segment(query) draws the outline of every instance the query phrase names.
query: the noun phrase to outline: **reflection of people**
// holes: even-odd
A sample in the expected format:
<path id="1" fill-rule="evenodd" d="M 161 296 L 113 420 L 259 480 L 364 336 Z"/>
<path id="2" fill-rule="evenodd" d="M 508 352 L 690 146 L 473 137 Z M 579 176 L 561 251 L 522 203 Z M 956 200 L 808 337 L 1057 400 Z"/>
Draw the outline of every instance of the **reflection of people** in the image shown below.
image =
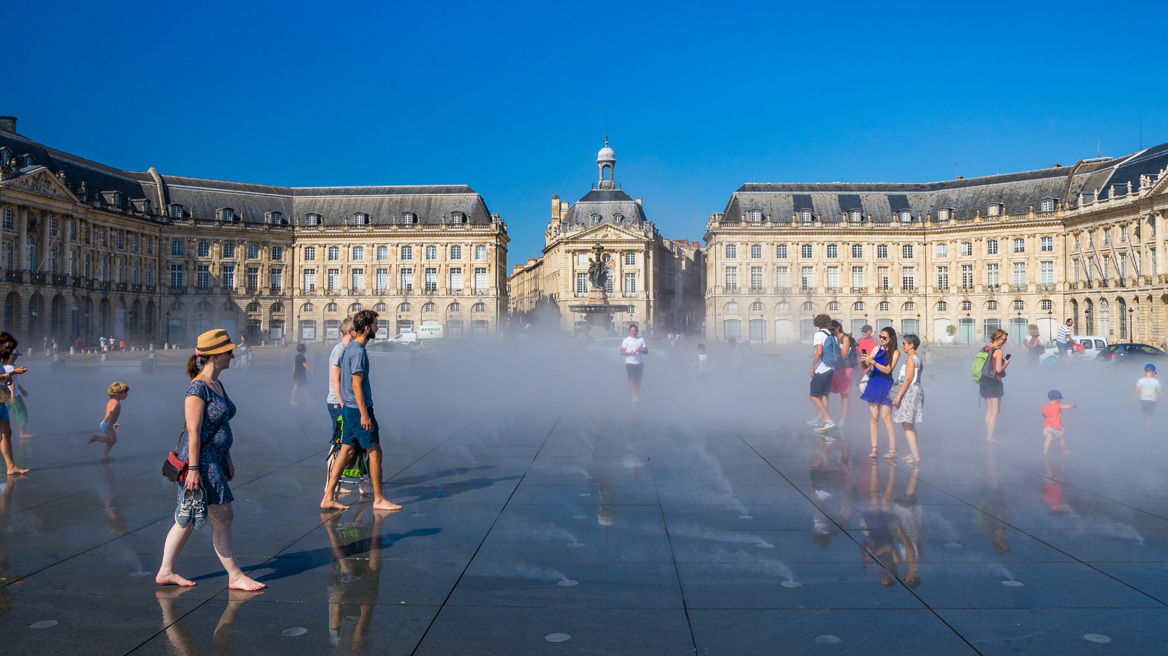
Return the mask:
<path id="1" fill-rule="evenodd" d="M 1155 377 L 1157 372 L 1154 364 L 1148 363 L 1144 368 L 1144 377 L 1138 380 L 1129 405 L 1135 402 L 1136 397 L 1138 393 L 1143 412 L 1146 432 L 1151 433 L 1152 417 L 1155 408 L 1157 395 L 1162 405 L 1165 401 L 1160 382 Z"/>
<path id="2" fill-rule="evenodd" d="M 236 472 L 230 454 L 233 438 L 229 421 L 237 410 L 219 379 L 221 373 L 229 368 L 235 347 L 225 330 L 218 329 L 203 333 L 197 340 L 196 354 L 187 361 L 187 373 L 191 380 L 184 403 L 188 439 L 180 448 L 178 458 L 190 462 L 184 486 L 179 486 L 178 494 L 180 503 L 186 499 L 186 490 L 197 494 L 204 489 L 207 509 L 212 528 L 213 547 L 229 578 L 230 589 L 257 590 L 266 587 L 244 574 L 236 560 L 231 529 L 234 515 L 231 504 L 234 499 L 228 484 Z M 174 564 L 195 527 L 192 522 L 180 527 L 176 511 L 176 521 L 167 535 L 162 562 L 156 578 L 156 583 L 192 586 L 196 583 L 174 573 Z"/>
<path id="3" fill-rule="evenodd" d="M 897 458 L 896 443 L 896 435 L 892 421 L 890 393 L 893 385 L 892 372 L 899 361 L 900 353 L 897 347 L 895 330 L 890 327 L 883 327 L 879 334 L 880 348 L 875 354 L 869 353 L 861 355 L 861 363 L 868 371 L 868 380 L 860 399 L 869 403 L 870 417 L 870 435 L 872 450 L 870 457 L 875 459 L 878 455 L 878 442 L 879 424 L 883 420 L 889 440 L 889 450 L 884 457 L 887 461 Z"/>
<path id="4" fill-rule="evenodd" d="M 624 356 L 633 403 L 637 403 L 644 368 L 643 355 L 649 353 L 645 340 L 638 336 L 638 326 L 632 323 L 629 327 L 629 335 L 621 342 L 620 355 Z"/>
<path id="5" fill-rule="evenodd" d="M 107 391 L 109 399 L 104 416 L 98 427 L 103 435 L 92 435 L 87 445 L 97 441 L 106 445 L 101 457 L 103 461 L 111 459 L 109 455 L 113 445 L 117 443 L 117 436 L 116 431 L 120 429 L 119 419 L 121 408 L 121 401 L 127 399 L 129 388 L 127 384 L 120 382 L 112 383 Z"/>
<path id="6" fill-rule="evenodd" d="M 903 380 L 891 404 L 896 407 L 891 421 L 901 424 L 905 434 L 905 438 L 910 448 L 910 454 L 903 459 L 907 464 L 919 464 L 920 460 L 916 428 L 916 424 L 923 421 L 924 392 L 921 383 L 921 372 L 923 367 L 920 356 L 915 352 L 920 340 L 915 334 L 902 335 L 902 343 L 906 356 L 903 372 Z"/>
<path id="7" fill-rule="evenodd" d="M 985 416 L 985 422 L 987 431 L 986 441 L 993 443 L 999 443 L 994 434 L 997 420 L 1000 410 L 1001 399 L 1004 395 L 1004 386 L 1002 381 L 1009 363 L 1009 359 L 1003 356 L 1002 349 L 1008 338 L 1008 334 L 1001 329 L 997 329 L 991 334 L 990 343 L 983 350 L 989 353 L 992 374 L 988 379 L 984 378 L 979 383 L 979 394 L 986 402 L 987 409 Z"/>
<path id="8" fill-rule="evenodd" d="M 869 484 L 869 507 L 861 513 L 860 526 L 866 538 L 861 545 L 861 565 L 864 569 L 876 562 L 882 585 L 892 588 L 899 574 L 899 565 L 903 560 L 907 565 L 904 583 L 911 588 L 919 586 L 920 580 L 917 574 L 917 550 L 902 525 L 900 518 L 893 511 L 892 494 L 895 484 L 896 466 L 889 467 L 889 478 L 883 492 L 879 491 L 878 463 L 874 461 L 871 465 Z"/>
<path id="9" fill-rule="evenodd" d="M 186 655 L 204 653 L 185 623 L 186 615 L 175 607 L 175 600 L 189 589 L 184 586 L 179 588 L 164 588 L 156 591 L 156 597 L 160 604 L 165 632 L 173 653 Z M 227 599 L 226 605 L 215 627 L 212 639 L 211 653 L 217 655 L 234 653 L 233 646 L 234 628 L 237 614 L 243 603 L 260 593 L 230 589 Z"/>
<path id="10" fill-rule="evenodd" d="M 980 491 L 973 517 L 974 524 L 981 532 L 989 537 L 993 549 L 1000 555 L 1008 553 L 1010 549 L 1006 527 L 1009 522 L 1008 508 L 998 474 L 994 454 L 995 445 L 987 444 L 988 456 L 985 460 L 986 466 L 986 476 L 985 483 Z"/>
<path id="11" fill-rule="evenodd" d="M 118 536 L 125 534 L 128 526 L 127 520 L 120 515 L 120 506 L 116 497 L 117 490 L 116 479 L 112 470 L 109 465 L 103 462 L 101 466 L 103 471 L 103 480 L 97 487 L 97 492 L 103 504 L 105 513 L 108 520 L 107 529 L 111 535 Z"/>
<path id="12" fill-rule="evenodd" d="M 381 568 L 382 526 L 386 513 L 363 505 L 348 522 L 341 523 L 342 513 L 320 513 L 329 539 L 333 562 L 328 578 L 329 616 L 329 634 L 334 646 L 342 646 L 342 635 L 345 631 L 345 620 L 356 620 L 348 646 L 353 651 L 361 652 L 365 649 L 378 597 Z M 368 511 L 372 516 L 372 525 L 366 524 L 363 518 Z"/>

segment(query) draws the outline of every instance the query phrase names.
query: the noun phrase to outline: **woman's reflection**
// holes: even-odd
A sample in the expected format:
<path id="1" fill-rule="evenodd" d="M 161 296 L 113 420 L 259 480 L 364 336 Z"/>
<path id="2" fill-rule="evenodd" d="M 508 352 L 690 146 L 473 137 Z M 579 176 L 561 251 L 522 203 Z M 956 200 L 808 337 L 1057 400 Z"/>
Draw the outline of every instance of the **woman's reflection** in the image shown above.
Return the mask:
<path id="1" fill-rule="evenodd" d="M 1008 522 L 1006 501 L 994 458 L 996 445 L 987 443 L 986 477 L 979 495 L 978 502 L 973 511 L 973 519 L 978 530 L 989 537 L 993 549 L 1000 555 L 1006 554 L 1010 549 L 1006 529 Z"/>
<path id="2" fill-rule="evenodd" d="M 206 653 L 196 641 L 194 636 L 185 624 L 184 614 L 176 609 L 175 602 L 181 595 L 193 589 L 192 587 L 168 586 L 157 590 L 155 595 L 161 605 L 163 624 L 167 627 L 165 631 L 172 652 L 184 656 L 200 655 Z M 236 617 L 243 603 L 263 592 L 256 591 L 229 590 L 228 601 L 213 633 L 211 653 L 215 656 L 224 656 L 233 654 L 233 642 Z"/>
<path id="3" fill-rule="evenodd" d="M 867 508 L 861 512 L 861 529 L 866 539 L 861 544 L 861 566 L 866 569 L 869 565 L 875 563 L 884 587 L 892 587 L 899 576 L 899 567 L 902 561 L 907 565 L 903 580 L 906 585 L 915 589 L 921 582 L 917 571 L 918 551 L 902 524 L 899 516 L 893 509 L 892 499 L 897 471 L 895 466 L 889 466 L 888 481 L 881 492 L 879 484 L 879 463 L 871 462 L 869 476 L 869 503 Z M 913 492 L 915 496 L 915 482 L 913 482 Z"/>

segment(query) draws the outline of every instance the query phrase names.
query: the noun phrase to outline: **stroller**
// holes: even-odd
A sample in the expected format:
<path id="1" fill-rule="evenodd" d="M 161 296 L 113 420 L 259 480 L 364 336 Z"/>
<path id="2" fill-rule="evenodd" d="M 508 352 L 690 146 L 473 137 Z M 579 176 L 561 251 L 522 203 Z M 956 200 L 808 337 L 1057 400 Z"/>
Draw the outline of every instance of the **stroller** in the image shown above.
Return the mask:
<path id="1" fill-rule="evenodd" d="M 358 447 L 357 452 L 343 470 L 338 482 L 339 494 L 350 494 L 353 490 L 344 486 L 349 485 L 357 485 L 357 490 L 361 496 L 370 496 L 372 492 L 372 487 L 369 475 L 368 456 L 366 451 Z M 343 427 L 343 417 L 338 417 L 334 424 L 334 429 L 330 442 L 330 448 L 326 458 L 326 481 L 341 447 Z"/>

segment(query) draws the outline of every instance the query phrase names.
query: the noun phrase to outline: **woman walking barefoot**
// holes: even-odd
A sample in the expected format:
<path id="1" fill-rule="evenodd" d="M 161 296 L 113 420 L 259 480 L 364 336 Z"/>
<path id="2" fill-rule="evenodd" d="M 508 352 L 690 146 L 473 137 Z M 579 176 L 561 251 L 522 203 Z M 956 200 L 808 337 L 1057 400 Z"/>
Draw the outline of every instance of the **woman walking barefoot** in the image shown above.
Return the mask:
<path id="1" fill-rule="evenodd" d="M 868 370 L 868 381 L 860 399 L 869 403 L 870 415 L 870 434 L 872 447 L 871 458 L 878 457 L 878 435 L 880 422 L 884 422 L 889 442 L 889 450 L 883 458 L 891 461 L 897 457 L 896 444 L 896 434 L 891 417 L 891 400 L 888 398 L 893 386 L 892 373 L 900 358 L 900 353 L 897 347 L 895 330 L 889 326 L 880 330 L 879 339 L 880 348 L 875 355 L 865 353 L 861 355 L 861 365 Z"/>
<path id="2" fill-rule="evenodd" d="M 232 496 L 228 483 L 235 475 L 230 453 L 233 438 L 229 422 L 237 410 L 218 378 L 230 365 L 235 347 L 224 329 L 207 331 L 199 336 L 195 355 L 188 360 L 187 372 L 192 381 L 188 388 L 185 403 L 185 419 L 189 438 L 178 454 L 179 458 L 189 460 L 189 471 L 178 491 L 180 507 L 176 514 L 176 521 L 166 538 L 162 563 L 156 578 L 156 583 L 192 586 L 196 583 L 174 573 L 174 565 L 193 529 L 200 524 L 201 509 L 183 501 L 188 490 L 197 497 L 203 489 L 206 494 L 207 514 L 211 522 L 214 549 L 229 577 L 229 588 L 253 591 L 267 587 L 243 574 L 235 556 L 231 528 L 233 519 Z M 179 519 L 186 520 L 180 527 Z"/>
<path id="3" fill-rule="evenodd" d="M 920 343 L 917 335 L 907 334 L 902 337 L 902 344 L 906 357 L 904 369 L 904 380 L 891 404 L 896 408 L 892 418 L 894 422 L 901 423 L 912 454 L 903 459 L 907 464 L 916 465 L 920 462 L 915 424 L 923 421 L 923 409 L 924 395 L 921 383 L 922 366 L 920 356 L 915 352 Z"/>

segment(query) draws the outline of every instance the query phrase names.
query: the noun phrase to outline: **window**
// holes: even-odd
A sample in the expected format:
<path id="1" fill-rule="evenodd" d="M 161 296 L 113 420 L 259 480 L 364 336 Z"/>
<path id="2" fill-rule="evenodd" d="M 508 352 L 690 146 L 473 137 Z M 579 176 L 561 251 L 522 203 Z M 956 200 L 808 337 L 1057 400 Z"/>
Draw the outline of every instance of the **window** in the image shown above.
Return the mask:
<path id="1" fill-rule="evenodd" d="M 327 312 L 336 312 L 339 306 L 335 302 L 331 302 L 326 304 L 325 308 Z M 408 311 L 408 307 L 402 309 Z"/>
<path id="2" fill-rule="evenodd" d="M 998 305 L 996 300 L 991 300 L 987 302 L 987 310 L 996 310 L 998 309 Z"/>
<path id="3" fill-rule="evenodd" d="M 808 266 L 801 267 L 801 288 L 804 290 L 810 290 L 814 284 L 814 267 Z"/>
<path id="4" fill-rule="evenodd" d="M 12 209 L 7 207 L 3 209 L 3 228 L 9 230 L 13 230 L 13 214 Z"/>
<path id="5" fill-rule="evenodd" d="M 1052 301 L 1048 299 L 1041 300 L 1041 310 L 1048 311 L 1052 310 Z"/>
<path id="6" fill-rule="evenodd" d="M 1040 252 L 1053 252 L 1053 237 L 1042 237 L 1040 241 Z"/>
<path id="7" fill-rule="evenodd" d="M 973 290 L 973 265 L 961 265 L 961 288 L 964 290 Z"/>
<path id="8" fill-rule="evenodd" d="M 315 261 L 315 254 L 316 248 L 311 246 L 304 249 L 304 261 Z M 229 257 L 225 249 L 224 257 Z M 224 248 L 227 249 L 229 245 L 225 245 Z"/>
<path id="9" fill-rule="evenodd" d="M 809 312 L 814 311 L 814 303 L 810 301 L 802 303 L 802 311 Z"/>
<path id="10" fill-rule="evenodd" d="M 997 240 L 991 239 L 986 241 L 986 254 L 993 255 L 998 253 L 998 244 Z"/>
<path id="11" fill-rule="evenodd" d="M 145 269 L 145 284 L 151 287 L 154 283 L 154 272 L 153 263 L 147 263 Z M 86 257 L 89 258 L 88 254 Z"/>
<path id="12" fill-rule="evenodd" d="M 458 224 L 462 224 L 467 223 L 467 218 L 465 214 L 461 212 L 452 212 L 451 215 L 452 222 Z"/>
<path id="13" fill-rule="evenodd" d="M 936 257 L 947 257 L 947 243 L 938 243 L 936 246 Z"/>
<path id="14" fill-rule="evenodd" d="M 755 291 L 761 290 L 763 287 L 763 268 L 760 266 L 752 266 L 750 269 L 750 288 Z"/>
<path id="15" fill-rule="evenodd" d="M 353 246 L 351 252 L 351 259 L 354 261 L 363 261 L 364 257 L 364 248 L 361 246 Z"/>
<path id="16" fill-rule="evenodd" d="M 1073 267 L 1073 271 L 1072 276 L 1073 281 L 1077 282 L 1081 279 L 1080 270 L 1080 263 L 1078 259 L 1074 259 L 1072 263 Z"/>
<path id="17" fill-rule="evenodd" d="M 210 274 L 209 265 L 197 265 L 197 289 L 206 290 L 210 288 Z"/>
<path id="18" fill-rule="evenodd" d="M 732 259 L 737 257 L 736 252 L 736 244 L 725 244 L 725 258 Z"/>
<path id="19" fill-rule="evenodd" d="M 949 285 L 949 281 L 948 277 L 949 273 L 948 266 L 937 266 L 937 287 L 939 291 L 946 291 Z"/>
<path id="20" fill-rule="evenodd" d="M 863 311 L 864 309 L 864 303 L 862 302 L 856 302 L 853 306 L 853 310 L 859 312 Z"/>
<path id="21" fill-rule="evenodd" d="M 1024 302 L 1021 300 L 1015 300 L 1013 303 L 1013 309 L 1016 311 L 1020 311 L 1024 310 Z"/>
<path id="22" fill-rule="evenodd" d="M 335 246 L 330 246 L 327 250 L 327 257 L 328 261 L 339 261 L 339 247 Z"/>
<path id="23" fill-rule="evenodd" d="M 785 266 L 777 267 L 776 286 L 781 290 L 789 289 L 790 286 L 789 281 L 789 269 Z"/>
<path id="24" fill-rule="evenodd" d="M 426 267 L 424 273 L 424 282 L 425 290 L 430 292 L 437 291 L 438 285 L 438 271 L 436 267 Z"/>
<path id="25" fill-rule="evenodd" d="M 170 268 L 170 287 L 177 290 L 183 287 L 183 264 L 173 264 Z"/>
<path id="26" fill-rule="evenodd" d="M 764 309 L 763 303 L 759 302 L 754 302 L 751 306 L 751 311 L 756 312 L 762 312 Z"/>
<path id="27" fill-rule="evenodd" d="M 247 272 L 247 289 L 251 291 L 257 290 L 259 286 L 259 267 L 248 267 Z"/>
<path id="28" fill-rule="evenodd" d="M 401 280 L 400 285 L 400 291 L 412 291 L 412 268 L 404 268 L 400 270 L 400 276 Z"/>
<path id="29" fill-rule="evenodd" d="M 762 245 L 755 244 L 750 246 L 750 255 L 752 259 L 758 259 L 762 257 Z"/>
<path id="30" fill-rule="evenodd" d="M 728 290 L 733 290 L 737 289 L 737 266 L 727 266 L 725 269 L 725 288 Z"/>
<path id="31" fill-rule="evenodd" d="M 450 279 L 449 286 L 451 291 L 457 292 L 462 290 L 462 268 L 451 268 L 449 273 Z"/>
<path id="32" fill-rule="evenodd" d="M 422 310 L 424 312 L 434 312 L 436 307 L 435 303 L 431 302 L 428 302 L 423 305 Z"/>
<path id="33" fill-rule="evenodd" d="M 813 217 L 811 209 L 804 209 L 799 211 L 800 221 L 806 223 L 811 222 Z"/>
<path id="34" fill-rule="evenodd" d="M 283 221 L 282 217 L 282 213 L 278 212 L 269 212 L 270 223 L 274 225 L 280 225 Z"/>
<path id="35" fill-rule="evenodd" d="M 913 267 L 902 267 L 902 289 L 907 292 L 915 289 L 915 276 Z"/>
<path id="36" fill-rule="evenodd" d="M 911 223 L 913 219 L 911 211 L 907 210 L 903 210 L 899 212 L 899 221 L 905 223 Z"/>
<path id="37" fill-rule="evenodd" d="M 905 303 L 903 307 L 904 311 L 909 312 L 915 312 L 915 303 L 910 301 Z"/>
<path id="38" fill-rule="evenodd" d="M 283 248 L 279 246 L 272 246 L 270 256 L 271 260 L 276 261 L 281 261 L 283 254 Z"/>
<path id="39" fill-rule="evenodd" d="M 487 260 L 487 249 L 485 245 L 479 245 L 475 247 L 475 260 Z"/>
<path id="40" fill-rule="evenodd" d="M 1051 212 L 1055 211 L 1056 203 L 1055 199 L 1045 199 L 1041 201 L 1040 207 L 1042 212 Z"/>
<path id="41" fill-rule="evenodd" d="M 836 266 L 829 266 L 827 269 L 827 287 L 831 290 L 839 290 L 839 271 L 840 267 Z"/>
<path id="42" fill-rule="evenodd" d="M 320 224 L 320 214 L 310 213 L 306 215 L 305 224 L 309 226 L 316 226 Z"/>
<path id="43" fill-rule="evenodd" d="M 576 273 L 576 295 L 584 295 L 588 293 L 588 282 L 586 273 Z"/>
<path id="44" fill-rule="evenodd" d="M 1013 241 L 1013 253 L 1025 253 L 1025 240 L 1021 238 L 1015 238 Z"/>
<path id="45" fill-rule="evenodd" d="M 462 257 L 462 249 L 460 245 L 452 245 L 449 249 L 449 258 L 452 260 L 460 260 Z"/>
<path id="46" fill-rule="evenodd" d="M 229 208 L 224 208 L 219 210 L 219 221 L 234 221 L 234 214 L 233 209 Z"/>
<path id="47" fill-rule="evenodd" d="M 1000 213 L 1000 205 L 996 204 L 990 204 L 987 208 L 987 216 L 998 216 Z"/>
<path id="48" fill-rule="evenodd" d="M 859 258 L 863 257 L 863 248 L 861 244 L 853 244 L 851 248 L 851 253 L 853 258 Z"/>
<path id="49" fill-rule="evenodd" d="M 183 242 L 180 240 L 175 240 L 171 242 L 171 256 L 183 256 Z"/>
<path id="50" fill-rule="evenodd" d="M 131 235 L 131 248 L 132 252 L 137 253 L 139 250 L 139 239 L 138 235 Z M 69 236 L 70 240 L 75 240 L 75 223 L 70 222 L 69 226 L 70 234 Z"/>
<path id="51" fill-rule="evenodd" d="M 851 285 L 853 289 L 859 289 L 863 287 L 863 266 L 853 266 L 851 270 Z"/>
<path id="52" fill-rule="evenodd" d="M 887 301 L 883 301 L 878 304 L 878 311 L 882 312 L 886 312 L 890 310 L 890 303 Z"/>
<path id="53" fill-rule="evenodd" d="M 224 290 L 229 290 L 234 289 L 235 285 L 234 280 L 234 264 L 223 264 L 221 268 L 221 282 Z M 310 269 L 305 271 L 305 276 L 306 282 L 309 281 L 309 276 L 313 276 L 313 270 Z M 306 284 L 306 291 L 314 291 L 314 283 L 310 286 Z"/>
<path id="54" fill-rule="evenodd" d="M 634 266 L 636 263 L 636 257 L 635 253 L 626 253 L 624 257 L 624 262 L 626 266 Z"/>
<path id="55" fill-rule="evenodd" d="M 437 250 L 436 246 L 425 246 L 425 260 L 437 260 Z"/>
<path id="56" fill-rule="evenodd" d="M 486 312 L 486 307 L 485 303 L 476 303 L 472 308 L 472 312 Z"/>
<path id="57" fill-rule="evenodd" d="M 589 266 L 589 256 L 585 253 L 577 253 L 576 258 L 576 263 L 577 267 L 583 268 Z"/>
<path id="58" fill-rule="evenodd" d="M 777 304 L 777 312 L 789 312 L 789 304 L 785 301 Z"/>
<path id="59" fill-rule="evenodd" d="M 972 309 L 972 305 L 971 301 L 962 301 L 961 306 L 961 310 L 964 311 L 969 311 Z"/>
<path id="60" fill-rule="evenodd" d="M 354 225 L 364 225 L 368 224 L 368 214 L 358 212 L 353 215 L 353 221 Z"/>
<path id="61" fill-rule="evenodd" d="M 636 273 L 629 272 L 624 274 L 624 294 L 635 294 L 637 290 L 636 287 Z"/>
<path id="62" fill-rule="evenodd" d="M 838 312 L 840 308 L 840 304 L 836 301 L 828 302 L 827 310 L 831 312 Z"/>
<path id="63" fill-rule="evenodd" d="M 476 267 L 474 270 L 474 290 L 476 294 L 482 294 L 487 292 L 487 269 L 484 267 Z"/>
<path id="64" fill-rule="evenodd" d="M 860 210 L 851 210 L 848 215 L 850 223 L 855 224 L 861 223 L 862 219 L 862 214 Z"/>
<path id="65" fill-rule="evenodd" d="M 1047 288 L 1054 285 L 1054 263 L 1051 261 L 1040 262 L 1040 284 Z"/>
<path id="66" fill-rule="evenodd" d="M 937 215 L 938 221 L 948 221 L 950 218 L 950 210 L 946 208 L 938 209 Z"/>
<path id="67" fill-rule="evenodd" d="M 411 212 L 403 212 L 402 217 L 402 224 L 418 224 L 418 219 L 416 214 Z"/>
<path id="68" fill-rule="evenodd" d="M 385 293 L 388 288 L 388 268 L 378 268 L 376 271 L 376 280 L 375 278 L 376 289 L 378 293 Z"/>
<path id="69" fill-rule="evenodd" d="M 207 242 L 199 242 L 197 246 L 198 257 L 209 257 L 210 244 Z"/>
<path id="70" fill-rule="evenodd" d="M 808 244 L 801 245 L 801 257 L 807 259 L 812 258 L 812 245 Z"/>
<path id="71" fill-rule="evenodd" d="M 339 291 L 340 268 L 329 268 L 327 271 L 327 280 L 326 278 L 327 291 L 335 293 Z"/>
<path id="72" fill-rule="evenodd" d="M 913 245 L 909 244 L 903 244 L 902 247 L 902 259 L 913 259 Z"/>
<path id="73" fill-rule="evenodd" d="M 783 244 L 776 245 L 776 259 L 787 259 L 787 245 Z"/>
<path id="74" fill-rule="evenodd" d="M 1026 283 L 1026 264 L 1023 262 L 1014 262 L 1012 265 L 1013 278 L 1012 276 L 1012 284 L 1015 289 L 1025 289 Z"/>
<path id="75" fill-rule="evenodd" d="M 877 252 L 876 257 L 879 258 L 884 259 L 888 258 L 888 246 L 885 244 L 878 244 L 876 248 L 877 248 Z"/>
<path id="76" fill-rule="evenodd" d="M 961 256 L 972 256 L 973 249 L 972 246 L 972 242 L 961 242 Z"/>
<path id="77" fill-rule="evenodd" d="M 838 256 L 838 252 L 837 245 L 833 244 L 829 244 L 826 248 L 826 256 L 829 258 L 835 258 Z"/>
<path id="78" fill-rule="evenodd" d="M 986 285 L 995 290 L 999 285 L 999 267 L 997 263 L 991 263 L 986 265 Z"/>
<path id="79" fill-rule="evenodd" d="M 364 292 L 364 270 L 361 268 L 355 268 L 351 270 L 351 292 L 354 293 L 359 294 Z"/>
<path id="80" fill-rule="evenodd" d="M 947 304 L 945 301 L 941 301 L 937 303 L 937 310 L 941 312 L 943 312 L 947 311 Z"/>

